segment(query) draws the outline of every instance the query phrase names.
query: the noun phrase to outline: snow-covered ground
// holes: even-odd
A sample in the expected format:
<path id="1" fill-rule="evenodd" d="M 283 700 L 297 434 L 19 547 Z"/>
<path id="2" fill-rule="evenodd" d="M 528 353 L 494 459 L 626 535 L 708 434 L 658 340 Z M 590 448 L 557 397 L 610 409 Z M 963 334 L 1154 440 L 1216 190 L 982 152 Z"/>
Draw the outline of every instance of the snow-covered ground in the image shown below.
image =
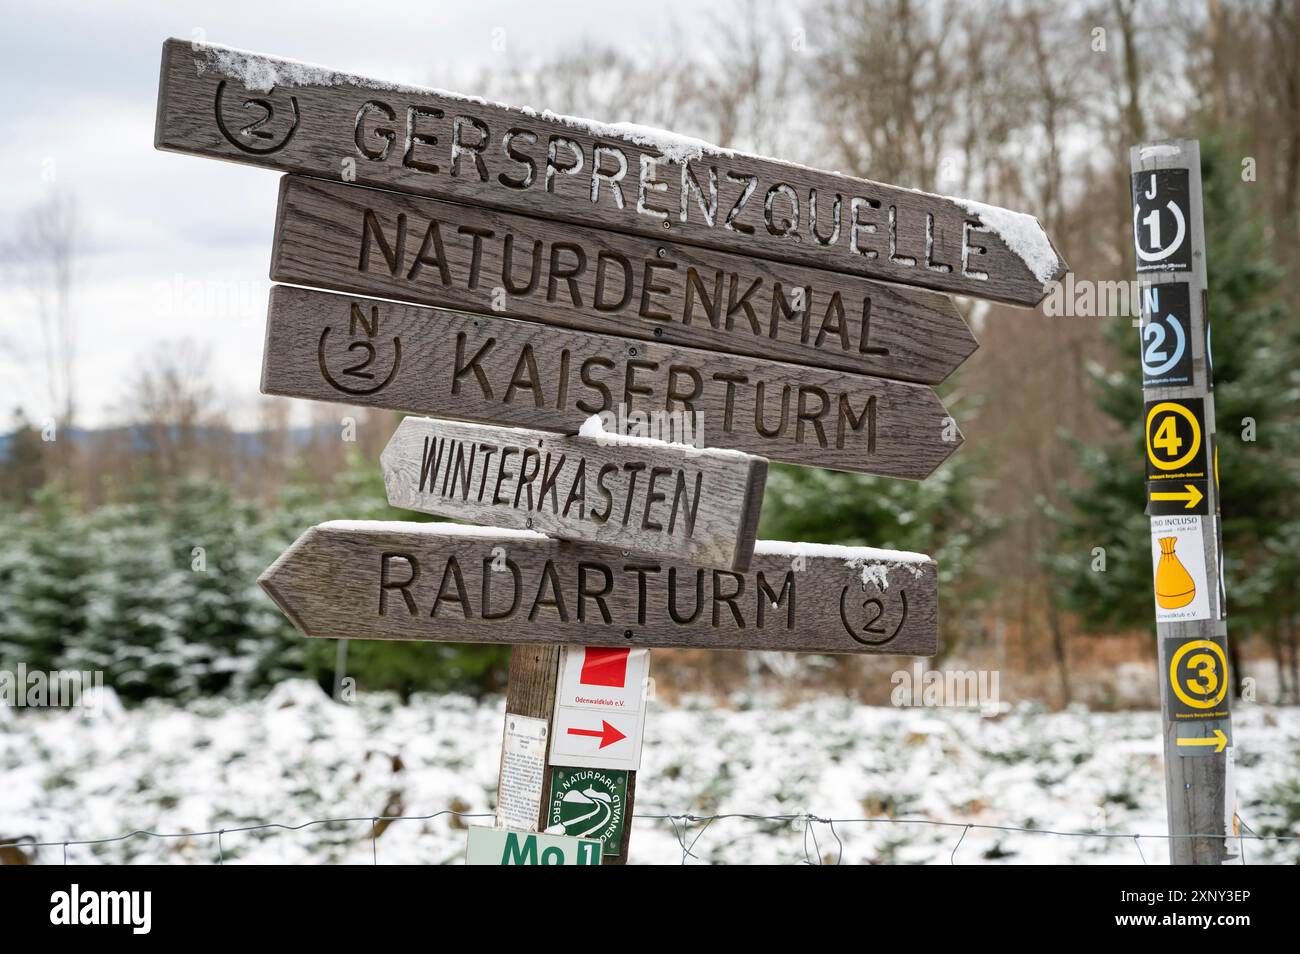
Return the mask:
<path id="1" fill-rule="evenodd" d="M 694 851 L 689 863 L 796 863 L 805 861 L 948 863 L 956 845 L 956 863 L 1164 863 L 1168 858 L 1164 839 L 1081 837 L 963 828 L 968 823 L 1086 832 L 1161 835 L 1165 830 L 1157 714 L 1050 713 L 1024 707 L 990 720 L 965 710 L 871 708 L 829 698 L 786 708 L 760 702 L 651 704 L 630 854 L 636 863 L 680 863 L 683 853 L 673 822 L 646 815 L 803 815 L 877 822 L 720 818 L 710 824 L 675 822 Z M 72 711 L 0 711 L 0 842 L 25 835 L 41 842 L 98 838 L 138 829 L 183 832 L 351 816 L 367 820 L 223 835 L 225 863 L 371 863 L 442 863 L 462 860 L 468 821 L 451 815 L 384 826 L 372 847 L 370 816 L 492 811 L 500 751 L 503 703 L 456 696 L 423 697 L 406 706 L 387 696 L 364 696 L 354 704 L 336 705 L 310 683 L 285 683 L 261 701 L 231 704 L 212 699 L 185 707 L 156 705 L 125 711 L 109 702 L 95 715 Z M 1240 816 L 1256 831 L 1300 833 L 1300 709 L 1241 704 L 1234 715 Z M 169 839 L 134 837 L 103 845 L 67 847 L 68 861 L 209 863 L 218 860 L 217 837 L 206 835 Z M 1247 863 L 1300 861 L 1300 843 L 1245 842 Z M 64 848 L 40 848 L 36 861 L 58 864 Z M 904 821 L 956 822 L 952 828 Z"/>

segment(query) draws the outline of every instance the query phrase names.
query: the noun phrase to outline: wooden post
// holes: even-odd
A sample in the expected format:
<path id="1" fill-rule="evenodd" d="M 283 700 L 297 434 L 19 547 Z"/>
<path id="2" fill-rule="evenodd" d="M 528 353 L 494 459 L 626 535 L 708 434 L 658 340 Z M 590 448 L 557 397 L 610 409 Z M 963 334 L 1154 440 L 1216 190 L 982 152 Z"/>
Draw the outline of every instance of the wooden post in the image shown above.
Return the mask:
<path id="1" fill-rule="evenodd" d="M 542 719 L 551 724 L 554 711 L 560 659 L 563 647 L 556 645 L 520 645 L 512 648 L 506 694 L 506 713 Z M 629 772 L 625 813 L 620 849 L 616 858 L 607 853 L 601 863 L 613 865 L 624 864 L 627 859 L 634 803 L 636 772 Z M 546 765 L 543 774 L 542 794 L 537 827 L 537 831 L 545 831 L 547 824 L 546 817 L 550 794 L 550 745 L 548 740 Z"/>
<path id="2" fill-rule="evenodd" d="M 1232 760 L 1226 615 L 1223 583 L 1218 481 L 1199 144 L 1192 139 L 1139 145 L 1131 149 L 1135 247 L 1142 290 L 1142 355 L 1148 513 L 1151 517 L 1170 856 L 1173 864 L 1221 864 L 1234 857 L 1235 794 L 1231 789 Z"/>

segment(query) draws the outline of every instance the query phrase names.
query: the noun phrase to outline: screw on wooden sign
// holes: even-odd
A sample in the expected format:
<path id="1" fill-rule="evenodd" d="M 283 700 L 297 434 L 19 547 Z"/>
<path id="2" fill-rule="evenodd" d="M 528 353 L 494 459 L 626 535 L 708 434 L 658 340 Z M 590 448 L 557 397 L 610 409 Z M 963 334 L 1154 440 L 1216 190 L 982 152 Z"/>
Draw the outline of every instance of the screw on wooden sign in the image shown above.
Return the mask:
<path id="1" fill-rule="evenodd" d="M 797 464 L 917 479 L 929 474 L 960 445 L 962 437 L 932 389 L 922 385 L 624 339 L 516 321 L 277 286 L 271 292 L 262 386 L 264 393 L 366 405 L 480 422 L 576 433 L 590 415 L 623 410 L 643 415 L 695 414 L 703 423 L 706 443 Z"/>
<path id="2" fill-rule="evenodd" d="M 748 573 L 700 567 L 682 562 L 622 555 L 607 548 L 551 539 L 536 533 L 456 525 L 344 521 L 321 524 L 305 532 L 258 580 L 298 630 L 312 637 L 429 640 L 454 642 L 768 650 L 856 654 L 933 655 L 937 647 L 937 582 L 934 562 L 917 553 L 759 542 Z"/>
<path id="3" fill-rule="evenodd" d="M 974 351 L 978 344 L 950 300 L 941 294 L 878 283 L 854 276 L 538 219 L 431 199 L 287 175 L 282 181 L 271 272 L 273 280 L 532 320 L 568 327 L 927 383 L 939 383 Z"/>
<path id="4" fill-rule="evenodd" d="M 613 229 L 810 265 L 1014 304 L 1035 305 L 1045 296 L 1045 284 L 1062 276 L 1067 266 L 1032 216 L 698 144 L 675 137 L 500 106 L 467 97 L 380 82 L 241 51 L 173 39 L 164 43 L 155 136 L 156 147 L 323 177 L 337 177 L 342 157 L 356 159 L 347 180 L 579 224 Z"/>
<path id="5" fill-rule="evenodd" d="M 741 570 L 749 568 L 768 466 L 764 459 L 731 451 L 705 450 L 651 440 L 593 436 L 567 437 L 544 432 L 409 417 L 402 422 L 380 458 L 389 502 L 399 507 L 497 526 L 537 530 L 564 539 L 583 540 L 629 551 L 677 557 L 690 562 Z"/>

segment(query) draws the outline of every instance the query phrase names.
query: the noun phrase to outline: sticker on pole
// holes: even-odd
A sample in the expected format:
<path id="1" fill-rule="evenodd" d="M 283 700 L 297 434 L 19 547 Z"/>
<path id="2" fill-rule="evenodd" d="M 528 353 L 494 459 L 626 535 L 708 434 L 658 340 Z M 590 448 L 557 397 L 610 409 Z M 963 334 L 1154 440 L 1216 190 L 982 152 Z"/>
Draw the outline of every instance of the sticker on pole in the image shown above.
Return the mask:
<path id="1" fill-rule="evenodd" d="M 1186 480 L 1184 481 L 1153 481 L 1146 484 L 1148 499 L 1146 513 L 1150 516 L 1159 516 L 1184 514 L 1209 515 L 1208 480 Z"/>
<path id="2" fill-rule="evenodd" d="M 1211 613 L 1203 520 L 1202 516 L 1164 516 L 1151 519 L 1151 532 L 1155 598 L 1157 622 L 1174 622 L 1211 619 Z"/>
<path id="3" fill-rule="evenodd" d="M 639 766 L 645 715 L 649 665 L 649 650 L 640 649 L 565 647 L 559 671 L 550 760 L 552 765 L 560 765 L 635 771 Z"/>
<path id="4" fill-rule="evenodd" d="M 1165 693 L 1167 714 L 1171 722 L 1216 721 L 1229 719 L 1228 687 L 1229 676 L 1225 637 L 1169 637 L 1165 639 L 1166 653 Z"/>
<path id="5" fill-rule="evenodd" d="M 1133 229 L 1138 272 L 1190 270 L 1192 261 L 1189 169 L 1163 169 L 1134 173 L 1132 177 L 1133 203 Z"/>
<path id="6" fill-rule="evenodd" d="M 1183 281 L 1144 287 L 1141 300 L 1141 359 L 1144 388 L 1172 386 L 1190 386 L 1193 380 L 1190 297 L 1190 286 Z"/>
<path id="7" fill-rule="evenodd" d="M 1232 743 L 1231 720 L 1191 720 L 1179 723 L 1174 727 L 1176 751 L 1180 757 L 1204 757 L 1223 753 Z"/>
<path id="8" fill-rule="evenodd" d="M 1165 480 L 1207 479 L 1208 475 L 1204 418 L 1204 400 L 1200 398 L 1189 399 L 1149 401 L 1145 403 L 1145 437 L 1148 481 Z"/>
<path id="9" fill-rule="evenodd" d="M 603 855 L 614 857 L 619 855 L 626 816 L 628 777 L 627 771 L 557 767 L 550 769 L 550 793 L 546 819 L 548 830 L 554 830 L 558 825 L 567 836 L 594 839 L 601 843 Z"/>

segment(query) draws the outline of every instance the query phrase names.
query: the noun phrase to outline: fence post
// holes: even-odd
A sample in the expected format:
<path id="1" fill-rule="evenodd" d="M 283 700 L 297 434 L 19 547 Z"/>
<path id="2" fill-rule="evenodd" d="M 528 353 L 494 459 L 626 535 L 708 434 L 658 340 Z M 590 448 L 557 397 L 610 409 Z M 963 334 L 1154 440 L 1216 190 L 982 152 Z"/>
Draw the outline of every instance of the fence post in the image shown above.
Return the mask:
<path id="1" fill-rule="evenodd" d="M 1170 855 L 1173 864 L 1220 864 L 1236 856 L 1228 839 L 1235 827 L 1235 793 L 1231 790 L 1232 738 L 1225 596 L 1223 581 L 1218 475 L 1199 142 L 1192 140 L 1171 140 L 1133 146 L 1130 153 L 1136 268 L 1141 287 L 1141 346 L 1147 513 L 1150 517 Z"/>

